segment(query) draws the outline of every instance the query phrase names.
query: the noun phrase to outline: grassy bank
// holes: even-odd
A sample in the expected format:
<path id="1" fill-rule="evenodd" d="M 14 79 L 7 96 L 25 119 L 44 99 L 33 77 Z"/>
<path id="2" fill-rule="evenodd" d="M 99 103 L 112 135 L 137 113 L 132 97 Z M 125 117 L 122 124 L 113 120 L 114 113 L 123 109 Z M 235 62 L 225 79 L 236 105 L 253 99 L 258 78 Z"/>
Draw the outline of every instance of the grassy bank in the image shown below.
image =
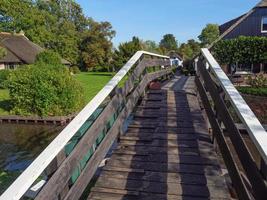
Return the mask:
<path id="1" fill-rule="evenodd" d="M 9 91 L 5 89 L 0 89 L 0 115 L 7 115 L 11 114 L 9 113 L 10 107 L 10 102 Z"/>
<path id="2" fill-rule="evenodd" d="M 84 87 L 85 97 L 86 102 L 89 102 L 108 82 L 113 76 L 113 74 L 112 73 L 98 72 L 82 72 L 80 73 L 75 75 L 75 77 L 82 85 Z"/>

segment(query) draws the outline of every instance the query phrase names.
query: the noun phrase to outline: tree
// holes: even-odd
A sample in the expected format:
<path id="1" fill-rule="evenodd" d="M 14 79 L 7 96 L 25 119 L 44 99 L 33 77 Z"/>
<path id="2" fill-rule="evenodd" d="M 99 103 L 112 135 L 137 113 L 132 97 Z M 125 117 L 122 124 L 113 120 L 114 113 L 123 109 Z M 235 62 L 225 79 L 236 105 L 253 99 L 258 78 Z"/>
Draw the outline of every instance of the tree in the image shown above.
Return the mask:
<path id="1" fill-rule="evenodd" d="M 83 66 L 84 68 L 89 69 L 93 69 L 94 67 L 101 66 L 109 65 L 110 63 L 111 58 L 112 54 L 112 47 L 113 45 L 111 41 L 114 36 L 115 36 L 115 32 L 112 28 L 111 24 L 108 22 L 96 22 L 92 19 L 89 19 L 88 22 L 89 26 L 89 30 L 84 33 L 82 39 L 81 46 L 80 44 L 81 55 Z"/>
<path id="2" fill-rule="evenodd" d="M 183 43 L 179 48 L 178 52 L 184 57 L 182 58 L 186 60 L 189 59 L 194 59 L 192 58 L 196 56 L 196 55 L 200 53 L 201 44 L 193 39 L 191 39 L 186 42 L 188 43 Z"/>
<path id="3" fill-rule="evenodd" d="M 167 34 L 165 35 L 164 35 L 162 40 L 161 40 L 159 45 L 160 47 L 163 51 L 163 52 L 167 53 L 173 50 L 177 50 L 178 46 L 178 43 L 174 35 L 172 34 Z"/>
<path id="4" fill-rule="evenodd" d="M 145 40 L 147 41 L 143 41 L 141 42 L 142 48 L 145 52 L 146 51 L 154 53 L 162 54 L 163 53 L 158 44 L 154 41 L 150 40 Z"/>
<path id="5" fill-rule="evenodd" d="M 204 46 L 206 46 L 212 44 L 212 42 L 213 42 L 218 38 L 220 34 L 219 30 L 219 26 L 216 24 L 207 24 L 205 28 L 203 29 L 201 33 L 198 37 L 200 41 L 201 41 Z"/>
<path id="6" fill-rule="evenodd" d="M 113 68 L 117 70 L 121 68 L 137 51 L 142 50 L 142 44 L 139 38 L 137 37 L 133 37 L 131 41 L 123 43 L 120 44 L 118 48 L 119 49 L 116 49 L 113 55 Z"/>
<path id="7" fill-rule="evenodd" d="M 0 30 L 8 32 L 18 32 L 22 30 L 24 31 L 26 36 L 32 41 L 47 49 L 51 49 L 60 54 L 61 57 L 66 59 L 74 64 L 81 64 L 88 63 L 88 60 L 95 57 L 99 53 L 100 57 L 96 63 L 94 60 L 93 64 L 97 63 L 97 64 L 105 62 L 110 54 L 112 45 L 111 40 L 115 33 L 112 29 L 110 23 L 106 22 L 97 23 L 92 20 L 87 18 L 83 13 L 82 9 L 79 4 L 72 0 L 51 0 L 47 1 L 41 0 L 1 0 L 0 9 Z M 93 48 L 85 41 L 92 42 Z M 99 48 L 95 44 L 99 42 Z M 90 56 L 85 52 L 89 51 Z M 97 52 L 95 54 L 91 53 L 95 51 Z M 102 59 L 104 54 L 105 59 Z"/>

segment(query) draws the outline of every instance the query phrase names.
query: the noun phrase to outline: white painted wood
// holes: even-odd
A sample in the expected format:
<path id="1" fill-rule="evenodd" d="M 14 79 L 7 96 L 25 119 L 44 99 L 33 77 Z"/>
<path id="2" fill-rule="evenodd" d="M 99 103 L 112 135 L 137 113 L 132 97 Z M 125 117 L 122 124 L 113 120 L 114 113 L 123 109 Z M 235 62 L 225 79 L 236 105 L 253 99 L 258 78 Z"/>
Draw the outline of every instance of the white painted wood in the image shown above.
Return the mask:
<path id="1" fill-rule="evenodd" d="M 238 115 L 241 120 L 245 126 L 247 131 L 248 131 L 250 137 L 254 143 L 260 153 L 262 158 L 264 159 L 265 163 L 267 163 L 267 133 L 264 128 L 243 98 L 231 82 L 218 63 L 214 58 L 208 49 L 204 48 L 205 49 L 201 49 L 201 51 L 207 62 L 209 63 L 211 71 L 212 71 L 217 79 L 218 82 L 223 89 L 225 93 L 229 99 L 231 103 Z"/>
<path id="2" fill-rule="evenodd" d="M 5 192 L 1 195 L 0 200 L 19 200 L 31 186 L 34 182 L 41 174 L 57 155 L 64 147 L 80 128 L 108 96 L 112 91 L 124 77 L 127 73 L 134 65 L 143 55 L 148 55 L 160 58 L 169 59 L 169 57 L 143 51 L 138 51 L 104 87 L 85 107 L 68 125 L 49 145 L 32 163 L 13 183 Z"/>

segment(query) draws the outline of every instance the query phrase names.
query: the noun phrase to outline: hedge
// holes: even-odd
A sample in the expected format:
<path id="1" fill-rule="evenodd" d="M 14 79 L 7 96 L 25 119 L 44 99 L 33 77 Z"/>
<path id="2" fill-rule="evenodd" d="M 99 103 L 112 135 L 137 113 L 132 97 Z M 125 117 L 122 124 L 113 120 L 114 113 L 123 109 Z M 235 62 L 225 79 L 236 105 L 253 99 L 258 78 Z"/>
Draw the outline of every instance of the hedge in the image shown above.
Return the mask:
<path id="1" fill-rule="evenodd" d="M 219 64 L 234 64 L 238 63 L 242 64 L 263 63 L 267 63 L 267 38 L 265 37 L 249 37 L 241 36 L 235 39 L 222 40 L 215 44 L 212 50 L 216 59 L 221 63 Z"/>
<path id="2" fill-rule="evenodd" d="M 238 91 L 244 94 L 259 96 L 262 96 L 267 97 L 267 90 L 266 86 L 265 88 L 261 88 L 245 87 L 238 87 L 238 89 L 237 87 Z"/>

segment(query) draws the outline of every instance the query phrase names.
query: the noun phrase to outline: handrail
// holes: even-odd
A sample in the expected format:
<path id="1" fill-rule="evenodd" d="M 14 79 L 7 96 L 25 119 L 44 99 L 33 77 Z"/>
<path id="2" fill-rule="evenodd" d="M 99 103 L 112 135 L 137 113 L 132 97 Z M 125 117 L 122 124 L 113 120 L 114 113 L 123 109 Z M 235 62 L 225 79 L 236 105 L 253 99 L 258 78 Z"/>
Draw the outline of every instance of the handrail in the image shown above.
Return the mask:
<path id="1" fill-rule="evenodd" d="M 81 127 L 95 111 L 103 102 L 117 86 L 118 84 L 125 76 L 129 71 L 139 60 L 144 55 L 153 56 L 165 59 L 169 59 L 169 57 L 144 51 L 137 51 L 132 57 L 121 69 L 102 89 L 82 110 L 61 132 L 47 147 L 31 164 L 12 184 L 5 192 L 1 195 L 0 200 L 8 200 L 10 199 L 15 200 L 19 200 L 26 192 L 32 185 L 35 181 L 42 173 L 55 158 Z"/>
<path id="2" fill-rule="evenodd" d="M 229 99 L 233 107 L 241 120 L 245 126 L 247 131 L 248 132 L 250 137 L 258 150 L 263 160 L 267 163 L 267 133 L 264 128 L 255 115 L 251 109 L 237 90 L 224 72 L 218 63 L 207 48 L 203 48 L 202 50 L 201 48 L 202 55 L 204 56 L 210 67 L 210 70 L 215 74 L 213 75 L 217 78 L 218 82 L 224 91 L 226 95 Z"/>

